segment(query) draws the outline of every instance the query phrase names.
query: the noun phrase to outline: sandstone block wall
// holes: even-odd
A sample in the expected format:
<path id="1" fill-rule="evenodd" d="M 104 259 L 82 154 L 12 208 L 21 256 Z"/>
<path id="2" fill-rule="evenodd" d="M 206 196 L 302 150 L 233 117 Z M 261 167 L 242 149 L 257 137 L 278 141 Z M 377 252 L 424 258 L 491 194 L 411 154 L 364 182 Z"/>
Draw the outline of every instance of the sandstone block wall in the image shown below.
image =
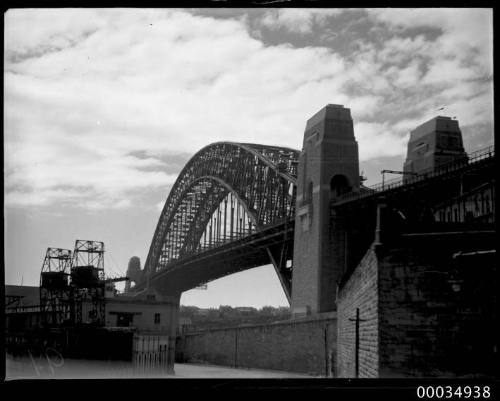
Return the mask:
<path id="1" fill-rule="evenodd" d="M 494 236 L 458 233 L 453 235 L 423 236 L 409 237 L 397 243 L 370 248 L 360 263 L 340 287 L 338 297 L 338 377 L 355 377 L 355 326 L 356 308 L 360 310 L 359 351 L 359 377 L 468 377 L 493 375 L 498 364 L 498 335 L 494 327 L 498 326 L 496 269 Z"/>
<path id="2" fill-rule="evenodd" d="M 495 333 L 496 312 L 495 266 L 494 254 L 472 254 L 466 257 L 452 258 L 457 251 L 471 245 L 470 241 L 460 237 L 449 241 L 429 240 L 409 243 L 405 246 L 384 251 L 380 255 L 379 264 L 380 356 L 380 377 L 445 377 L 487 375 L 493 373 L 499 340 Z M 489 248 L 486 241 L 476 246 Z"/>

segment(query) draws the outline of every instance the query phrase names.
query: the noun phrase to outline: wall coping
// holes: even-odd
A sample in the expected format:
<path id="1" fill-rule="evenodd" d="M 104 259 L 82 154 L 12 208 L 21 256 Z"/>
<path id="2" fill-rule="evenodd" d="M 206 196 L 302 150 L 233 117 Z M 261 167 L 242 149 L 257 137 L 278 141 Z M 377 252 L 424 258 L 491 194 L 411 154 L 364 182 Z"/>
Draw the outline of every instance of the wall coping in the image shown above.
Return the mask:
<path id="1" fill-rule="evenodd" d="M 112 297 L 108 298 L 105 298 L 106 305 L 116 304 L 137 305 L 159 305 L 163 306 L 168 305 L 174 306 L 178 305 L 175 302 L 162 300 L 156 300 L 134 299 L 125 299 L 118 297 Z"/>
<path id="2" fill-rule="evenodd" d="M 304 317 L 296 318 L 292 318 L 288 320 L 284 320 L 275 322 L 255 324 L 244 324 L 233 326 L 219 327 L 215 328 L 211 328 L 188 332 L 181 334 L 186 336 L 203 334 L 208 332 L 221 331 L 226 331 L 242 329 L 275 326 L 307 323 L 317 321 L 315 322 L 319 322 L 333 320 L 337 320 L 337 311 L 331 312 L 321 313 Z"/>

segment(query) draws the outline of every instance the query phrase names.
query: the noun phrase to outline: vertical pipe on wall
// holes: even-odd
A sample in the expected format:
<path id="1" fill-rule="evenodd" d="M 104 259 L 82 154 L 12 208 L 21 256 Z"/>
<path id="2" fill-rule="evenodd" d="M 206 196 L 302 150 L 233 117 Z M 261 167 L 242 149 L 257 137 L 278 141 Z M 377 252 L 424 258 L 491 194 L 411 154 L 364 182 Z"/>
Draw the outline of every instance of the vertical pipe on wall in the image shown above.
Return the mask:
<path id="1" fill-rule="evenodd" d="M 356 308 L 356 312 L 355 331 L 355 377 L 359 379 L 359 325 L 360 319 L 359 312 L 359 308 Z"/>

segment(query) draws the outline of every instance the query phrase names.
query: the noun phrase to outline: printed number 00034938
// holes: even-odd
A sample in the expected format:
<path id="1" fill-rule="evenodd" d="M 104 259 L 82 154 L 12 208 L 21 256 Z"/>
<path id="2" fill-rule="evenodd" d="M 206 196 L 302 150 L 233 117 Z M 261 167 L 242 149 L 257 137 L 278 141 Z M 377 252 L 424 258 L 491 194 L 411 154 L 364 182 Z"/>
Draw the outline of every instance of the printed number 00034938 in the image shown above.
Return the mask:
<path id="1" fill-rule="evenodd" d="M 426 398 L 430 399 L 434 398 L 441 399 L 461 398 L 468 399 L 487 399 L 491 397 L 491 391 L 489 386 L 419 386 L 417 389 L 417 394 L 418 398 Z"/>

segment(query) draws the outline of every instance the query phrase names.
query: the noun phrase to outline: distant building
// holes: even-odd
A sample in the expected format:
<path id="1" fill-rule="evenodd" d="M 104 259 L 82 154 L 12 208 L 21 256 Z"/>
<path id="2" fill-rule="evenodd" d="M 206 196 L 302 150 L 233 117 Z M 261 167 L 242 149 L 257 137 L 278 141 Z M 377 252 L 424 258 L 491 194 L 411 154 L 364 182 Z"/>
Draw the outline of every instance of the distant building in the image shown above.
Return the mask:
<path id="1" fill-rule="evenodd" d="M 136 327 L 139 331 L 162 332 L 166 331 L 176 317 L 171 312 L 171 301 L 165 299 L 159 294 L 152 291 L 148 291 L 132 296 L 124 294 L 119 294 L 112 296 L 106 298 L 106 306 L 105 310 L 106 316 L 106 327 Z"/>
<path id="2" fill-rule="evenodd" d="M 105 327 L 128 327 L 135 328 L 141 332 L 154 332 L 161 333 L 166 331 L 176 317 L 171 311 L 171 302 L 162 298 L 162 296 L 153 292 L 140 293 L 135 296 L 118 294 L 115 289 L 107 286 L 105 301 Z M 40 299 L 39 286 L 27 286 L 5 285 L 6 328 L 19 331 L 40 326 Z M 82 305 L 82 315 L 84 323 L 91 318 L 92 310 L 90 301 L 84 301 Z"/>
<path id="3" fill-rule="evenodd" d="M 39 326 L 40 322 L 40 294 L 38 286 L 28 286 L 6 285 L 5 288 L 5 320 L 6 328 L 15 331 L 20 331 L 26 328 L 31 328 Z"/>
<path id="4" fill-rule="evenodd" d="M 235 310 L 244 314 L 252 313 L 257 311 L 256 308 L 250 307 L 236 307 Z"/>
<path id="5" fill-rule="evenodd" d="M 38 286 L 28 286 L 6 285 L 5 288 L 5 308 L 11 312 L 14 311 L 22 311 L 20 310 L 39 308 L 40 293 Z"/>

